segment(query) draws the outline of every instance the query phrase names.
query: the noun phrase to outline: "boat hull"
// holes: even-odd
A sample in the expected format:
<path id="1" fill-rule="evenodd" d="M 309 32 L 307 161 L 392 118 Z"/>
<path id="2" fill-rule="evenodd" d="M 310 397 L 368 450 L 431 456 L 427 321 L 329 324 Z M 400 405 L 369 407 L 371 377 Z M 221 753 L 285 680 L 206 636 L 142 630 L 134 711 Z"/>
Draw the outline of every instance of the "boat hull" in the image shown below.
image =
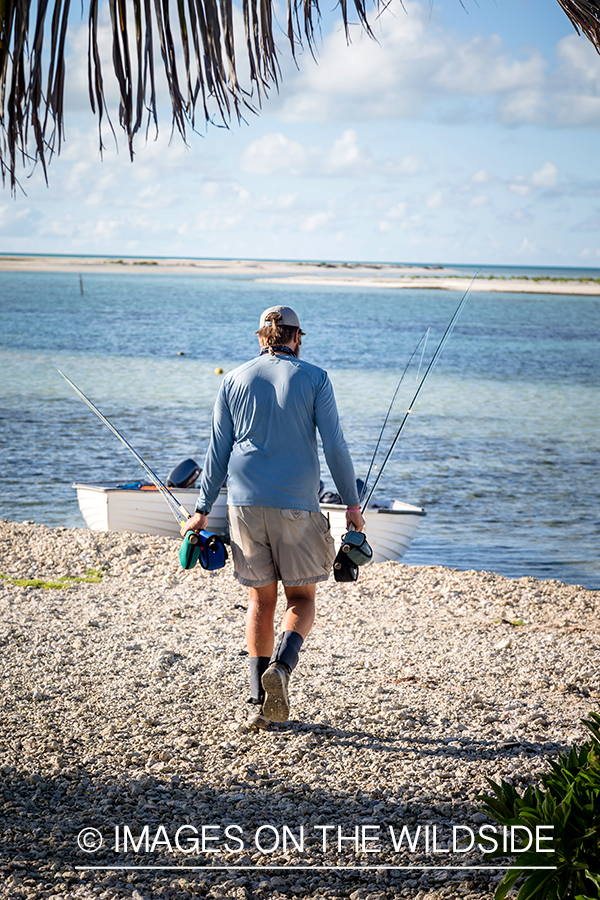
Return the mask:
<path id="1" fill-rule="evenodd" d="M 81 512 L 89 528 L 94 531 L 130 532 L 175 537 L 179 536 L 179 528 L 163 497 L 158 490 L 145 490 L 121 488 L 105 483 L 91 484 L 75 483 L 75 487 Z M 366 534 L 373 551 L 373 563 L 401 559 L 411 544 L 420 520 L 425 514 L 421 508 L 395 500 L 392 506 L 369 509 L 365 512 Z M 206 529 L 222 536 L 228 535 L 227 510 L 227 490 L 222 488 L 208 518 Z M 329 518 L 332 535 L 338 548 L 346 529 L 345 506 L 323 503 L 320 510 Z M 170 492 L 189 512 L 193 512 L 198 492 L 196 488 L 181 489 L 173 488 Z"/>
<path id="2" fill-rule="evenodd" d="M 161 493 L 156 489 L 140 490 L 121 488 L 107 484 L 83 484 L 77 483 L 72 486 L 76 489 L 80 510 L 89 528 L 93 531 L 131 532 L 175 537 L 179 536 L 179 527 Z M 226 535 L 228 531 L 226 507 L 227 491 L 222 489 L 208 517 L 207 529 L 218 535 Z M 198 492 L 197 488 L 180 489 L 172 487 L 171 493 L 191 514 L 194 510 Z"/>

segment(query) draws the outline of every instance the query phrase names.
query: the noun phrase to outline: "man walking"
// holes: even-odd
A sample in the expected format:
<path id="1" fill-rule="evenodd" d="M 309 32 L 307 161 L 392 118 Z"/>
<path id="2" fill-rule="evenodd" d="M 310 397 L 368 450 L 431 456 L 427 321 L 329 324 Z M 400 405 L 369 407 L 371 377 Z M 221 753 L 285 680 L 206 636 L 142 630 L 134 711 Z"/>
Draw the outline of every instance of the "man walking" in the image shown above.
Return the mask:
<path id="1" fill-rule="evenodd" d="M 245 636 L 250 659 L 250 701 L 254 708 L 248 725 L 268 730 L 271 721 L 285 721 L 289 715 L 288 681 L 298 661 L 299 650 L 314 624 L 316 584 L 328 578 L 335 552 L 328 521 L 320 512 L 318 496 L 320 478 L 316 431 L 320 434 L 326 461 L 343 502 L 347 505 L 347 526 L 364 529 L 353 466 L 341 429 L 332 386 L 325 371 L 298 358 L 303 333 L 296 313 L 288 306 L 276 306 L 262 312 L 258 334 L 261 354 L 225 376 L 213 412 L 211 435 L 194 515 L 182 526 L 182 533 L 202 530 L 223 482 L 228 477 L 228 513 L 235 578 L 250 589 Z M 278 580 L 282 580 L 287 602 L 279 634 L 275 641 L 274 623 Z"/>

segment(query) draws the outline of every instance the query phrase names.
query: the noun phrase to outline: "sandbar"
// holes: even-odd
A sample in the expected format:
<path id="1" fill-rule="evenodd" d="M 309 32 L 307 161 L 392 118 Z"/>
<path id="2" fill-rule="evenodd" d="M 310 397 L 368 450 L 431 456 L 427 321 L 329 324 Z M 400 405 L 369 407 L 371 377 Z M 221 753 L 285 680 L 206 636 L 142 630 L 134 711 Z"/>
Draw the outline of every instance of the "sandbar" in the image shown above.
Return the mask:
<path id="1" fill-rule="evenodd" d="M 439 290 L 463 292 L 471 285 L 471 278 L 463 276 L 451 266 L 390 264 L 384 263 L 311 262 L 271 260 L 169 258 L 98 256 L 61 256 L 0 254 L 0 272 L 70 272 L 84 275 L 88 273 L 128 274 L 151 273 L 167 275 L 201 275 L 219 277 L 235 277 L 291 286 L 383 288 L 392 290 L 413 289 Z M 488 292 L 600 296 L 600 281 L 575 278 L 538 278 L 486 276 L 478 277 L 471 287 L 474 292 Z"/>

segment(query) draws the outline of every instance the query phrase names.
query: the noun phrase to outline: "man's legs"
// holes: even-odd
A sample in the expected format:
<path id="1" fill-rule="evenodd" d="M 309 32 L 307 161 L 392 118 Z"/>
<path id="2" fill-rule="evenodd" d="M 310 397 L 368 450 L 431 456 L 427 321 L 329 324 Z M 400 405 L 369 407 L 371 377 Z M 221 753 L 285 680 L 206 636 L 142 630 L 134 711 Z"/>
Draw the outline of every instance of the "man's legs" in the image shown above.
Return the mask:
<path id="1" fill-rule="evenodd" d="M 288 682 L 291 674 L 297 664 L 300 650 L 304 639 L 309 633 L 314 621 L 316 584 L 296 586 L 284 586 L 287 602 L 287 607 L 281 623 L 281 631 L 276 641 L 270 664 L 261 679 L 265 694 L 263 705 L 263 713 L 269 719 L 275 721 L 286 721 L 289 716 Z"/>
<path id="2" fill-rule="evenodd" d="M 277 601 L 277 580 L 261 588 L 249 587 L 249 604 L 246 619 L 246 639 L 247 647 L 250 657 L 271 656 L 274 645 L 274 618 Z"/>
<path id="3" fill-rule="evenodd" d="M 316 584 L 309 584 L 300 586 L 284 587 L 287 601 L 287 609 L 282 619 L 281 632 L 290 631 L 298 632 L 303 639 L 307 637 L 314 623 L 315 613 Z"/>
<path id="4" fill-rule="evenodd" d="M 268 670 L 267 684 L 270 718 L 282 722 L 289 716 L 289 705 L 287 697 L 287 681 L 298 660 L 298 654 L 304 638 L 309 634 L 314 621 L 316 584 L 284 587 L 287 603 L 286 611 L 282 619 L 281 630 L 275 649 L 274 620 L 277 601 L 277 581 L 263 587 L 249 589 L 249 603 L 246 620 L 246 639 L 250 660 L 250 674 L 251 702 L 261 706 L 264 699 L 262 676 Z M 264 727 L 257 714 L 255 725 Z"/>
<path id="5" fill-rule="evenodd" d="M 255 708 L 249 720 L 251 726 L 265 729 L 269 728 L 269 722 L 262 713 L 262 706 L 264 698 L 264 690 L 262 686 L 262 676 L 269 666 L 274 644 L 274 618 L 277 601 L 277 582 L 276 581 L 259 588 L 249 588 L 249 602 L 246 619 L 246 642 L 249 655 L 250 675 L 250 702 Z"/>

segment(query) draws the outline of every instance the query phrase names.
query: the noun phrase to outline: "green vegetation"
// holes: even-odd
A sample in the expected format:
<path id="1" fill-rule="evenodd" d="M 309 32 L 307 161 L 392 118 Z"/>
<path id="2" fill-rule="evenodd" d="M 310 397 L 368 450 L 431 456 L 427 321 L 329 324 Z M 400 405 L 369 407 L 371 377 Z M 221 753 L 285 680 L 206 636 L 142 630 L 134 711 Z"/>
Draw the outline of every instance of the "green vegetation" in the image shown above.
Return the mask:
<path id="1" fill-rule="evenodd" d="M 502 781 L 500 785 L 488 779 L 493 795 L 480 795 L 483 811 L 496 822 L 507 827 L 519 826 L 534 834 L 536 826 L 553 826 L 553 847 L 545 850 L 526 849 L 524 832 L 516 862 L 500 883 L 495 894 L 496 900 L 502 900 L 519 881 L 519 890 L 516 900 L 598 900 L 600 896 L 600 715 L 592 712 L 583 723 L 593 736 L 578 749 L 575 745 L 568 753 L 560 753 L 557 762 L 550 761 L 551 771 L 540 777 L 545 790 L 530 786 L 521 797 L 512 785 Z M 487 860 L 508 855 L 501 847 L 486 856 Z"/>
<path id="2" fill-rule="evenodd" d="M 64 576 L 54 580 L 46 580 L 35 578 L 13 578 L 0 573 L 0 579 L 10 582 L 16 586 L 25 587 L 32 587 L 42 589 L 59 589 L 68 587 L 73 584 L 82 583 L 100 583 L 106 573 L 98 569 L 87 569 L 84 576 Z"/>

